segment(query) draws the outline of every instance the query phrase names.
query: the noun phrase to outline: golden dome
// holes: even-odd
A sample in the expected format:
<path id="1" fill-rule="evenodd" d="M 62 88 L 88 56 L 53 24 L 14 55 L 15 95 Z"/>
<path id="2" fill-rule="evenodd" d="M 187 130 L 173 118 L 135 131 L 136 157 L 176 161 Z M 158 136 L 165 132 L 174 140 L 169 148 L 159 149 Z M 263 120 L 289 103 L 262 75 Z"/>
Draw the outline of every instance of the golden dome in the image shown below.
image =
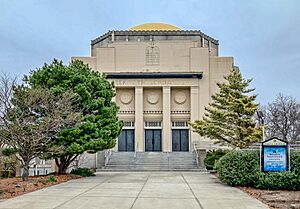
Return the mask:
<path id="1" fill-rule="evenodd" d="M 175 26 L 167 24 L 161 23 L 146 23 L 144 24 L 138 25 L 127 30 L 132 31 L 172 31 L 176 30 L 177 31 L 181 30 L 181 29 Z"/>

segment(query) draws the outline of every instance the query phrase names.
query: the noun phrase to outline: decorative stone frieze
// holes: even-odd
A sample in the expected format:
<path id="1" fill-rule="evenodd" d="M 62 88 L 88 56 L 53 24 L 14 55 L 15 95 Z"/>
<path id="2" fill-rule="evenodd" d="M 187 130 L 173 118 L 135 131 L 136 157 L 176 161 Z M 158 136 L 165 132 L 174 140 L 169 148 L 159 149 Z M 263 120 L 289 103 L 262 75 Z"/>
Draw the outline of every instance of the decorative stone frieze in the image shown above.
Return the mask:
<path id="1" fill-rule="evenodd" d="M 120 99 L 123 104 L 127 104 L 131 103 L 132 99 L 133 99 L 133 95 L 128 92 L 124 92 L 120 95 Z"/>
<path id="2" fill-rule="evenodd" d="M 175 95 L 174 99 L 177 104 L 181 104 L 185 103 L 185 102 L 187 98 L 186 94 L 184 93 L 186 92 L 180 91 L 179 91 L 175 93 Z"/>
<path id="3" fill-rule="evenodd" d="M 160 98 L 160 95 L 156 92 L 151 92 L 149 93 L 148 93 L 147 97 L 147 101 L 151 104 L 157 104 Z"/>

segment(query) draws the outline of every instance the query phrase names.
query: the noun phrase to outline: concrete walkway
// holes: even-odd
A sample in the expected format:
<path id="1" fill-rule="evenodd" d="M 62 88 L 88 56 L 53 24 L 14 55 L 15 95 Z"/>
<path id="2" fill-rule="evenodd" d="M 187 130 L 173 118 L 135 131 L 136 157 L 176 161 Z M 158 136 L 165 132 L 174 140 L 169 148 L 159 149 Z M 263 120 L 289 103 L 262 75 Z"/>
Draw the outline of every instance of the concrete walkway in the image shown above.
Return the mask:
<path id="1" fill-rule="evenodd" d="M 96 177 L 85 178 L 74 180 L 37 191 L 4 201 L 0 202 L 0 209 L 170 209 L 267 209 L 268 207 L 239 190 L 222 184 L 212 175 L 206 173 L 190 172 L 156 172 L 106 173 L 98 173 Z"/>

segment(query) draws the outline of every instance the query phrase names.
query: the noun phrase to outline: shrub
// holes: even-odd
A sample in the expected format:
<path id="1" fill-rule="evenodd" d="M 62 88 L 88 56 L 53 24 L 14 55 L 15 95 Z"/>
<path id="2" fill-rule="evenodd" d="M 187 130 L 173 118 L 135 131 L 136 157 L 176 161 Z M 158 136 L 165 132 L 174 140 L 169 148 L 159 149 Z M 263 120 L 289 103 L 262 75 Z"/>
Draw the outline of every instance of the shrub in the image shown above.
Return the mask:
<path id="1" fill-rule="evenodd" d="M 281 189 L 292 190 L 300 190 L 300 152 L 291 152 L 291 171 L 287 172 L 272 172 L 266 173 L 260 172 L 259 155 L 259 151 L 233 151 L 220 158 L 216 165 L 216 167 L 220 180 L 229 185 L 236 186 L 249 186 L 261 189 L 266 189 L 277 190 Z"/>
<path id="2" fill-rule="evenodd" d="M 14 177 L 15 173 L 14 175 L 14 171 L 8 170 L 0 170 L 0 178 L 10 178 Z"/>
<path id="3" fill-rule="evenodd" d="M 0 174 L 0 178 L 7 178 L 14 177 L 15 175 L 17 162 L 16 157 L 15 155 L 3 156 L 1 154 L 4 154 L 3 153 L 3 149 L 2 152 L 0 155 Z"/>
<path id="4" fill-rule="evenodd" d="M 52 175 L 49 175 L 48 178 L 48 182 L 57 182 L 57 180 L 56 176 Z"/>
<path id="5" fill-rule="evenodd" d="M 79 175 L 83 177 L 94 176 L 96 175 L 88 168 L 76 168 L 78 169 L 74 169 L 70 172 L 72 173 L 70 174 Z"/>
<path id="6" fill-rule="evenodd" d="M 299 175 L 298 175 L 293 172 L 281 172 L 283 173 L 278 172 L 274 172 L 264 173 L 260 172 L 258 181 L 254 185 L 255 188 L 273 190 L 282 190 L 286 189 L 291 190 L 298 190 L 300 187 L 300 180 Z"/>
<path id="7" fill-rule="evenodd" d="M 57 182 L 57 177 L 52 174 L 49 174 L 48 178 L 41 181 L 41 184 L 42 182 L 45 186 L 46 185 L 50 182 Z M 38 186 L 38 184 L 33 184 L 36 186 Z"/>
<path id="8" fill-rule="evenodd" d="M 204 163 L 206 167 L 206 169 L 211 170 L 213 170 L 215 166 L 215 163 L 223 156 L 227 153 L 228 153 L 228 150 L 216 149 L 218 150 L 213 150 L 208 152 L 206 158 L 204 159 Z"/>
<path id="9" fill-rule="evenodd" d="M 252 185 L 256 182 L 258 178 L 259 169 L 259 151 L 231 151 L 219 159 L 219 160 L 216 164 L 216 169 L 218 173 L 221 180 L 227 184 L 233 186 L 238 185 L 243 186 Z"/>
<path id="10" fill-rule="evenodd" d="M 300 175 L 300 151 L 294 151 L 292 152 L 291 153 L 290 161 L 291 168 L 290 170 L 295 173 L 299 175 Z"/>

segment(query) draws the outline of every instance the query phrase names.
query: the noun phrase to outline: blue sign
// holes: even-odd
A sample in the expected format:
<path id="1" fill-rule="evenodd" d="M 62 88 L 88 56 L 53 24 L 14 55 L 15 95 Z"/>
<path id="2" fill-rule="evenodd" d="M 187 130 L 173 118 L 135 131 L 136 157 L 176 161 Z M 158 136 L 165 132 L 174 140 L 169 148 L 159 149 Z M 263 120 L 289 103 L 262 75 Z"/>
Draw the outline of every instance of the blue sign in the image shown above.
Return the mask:
<path id="1" fill-rule="evenodd" d="M 269 172 L 267 171 L 276 172 L 287 171 L 288 169 L 288 163 L 287 165 L 288 159 L 287 147 L 285 146 L 264 146 L 263 149 L 263 171 Z"/>

